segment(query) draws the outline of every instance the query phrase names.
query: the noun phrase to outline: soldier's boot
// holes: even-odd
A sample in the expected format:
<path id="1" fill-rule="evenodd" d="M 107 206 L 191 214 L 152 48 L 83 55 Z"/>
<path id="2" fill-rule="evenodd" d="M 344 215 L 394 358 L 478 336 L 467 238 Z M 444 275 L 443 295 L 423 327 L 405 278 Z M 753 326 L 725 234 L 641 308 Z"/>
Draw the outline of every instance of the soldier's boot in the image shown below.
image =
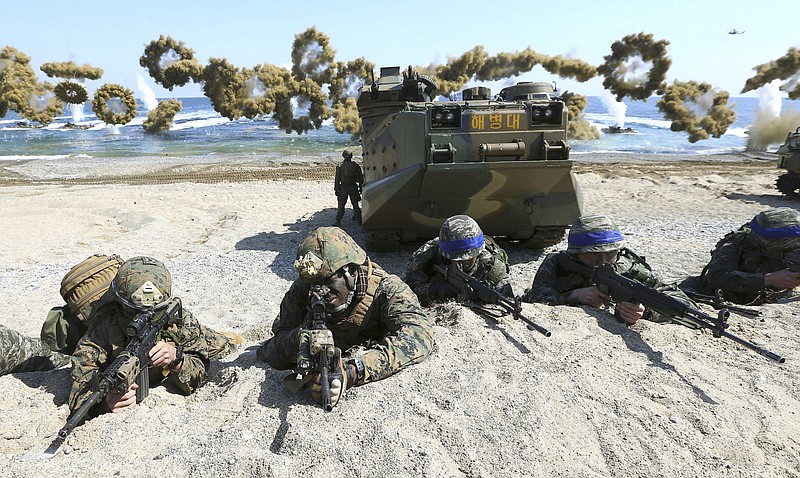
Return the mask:
<path id="1" fill-rule="evenodd" d="M 230 339 L 232 343 L 238 346 L 239 345 L 243 344 L 245 342 L 245 338 L 241 335 L 234 332 L 221 332 L 223 333 L 221 334 Z"/>

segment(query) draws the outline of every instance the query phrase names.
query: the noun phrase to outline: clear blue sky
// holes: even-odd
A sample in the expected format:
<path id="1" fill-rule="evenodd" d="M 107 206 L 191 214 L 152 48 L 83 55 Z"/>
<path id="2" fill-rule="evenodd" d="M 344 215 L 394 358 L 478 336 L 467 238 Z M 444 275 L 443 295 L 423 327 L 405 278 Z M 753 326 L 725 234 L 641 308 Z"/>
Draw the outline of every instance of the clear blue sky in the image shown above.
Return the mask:
<path id="1" fill-rule="evenodd" d="M 38 68 L 42 63 L 69 60 L 102 68 L 106 72 L 100 80 L 87 83 L 91 91 L 104 83 L 118 83 L 134 90 L 138 98 L 137 75 L 143 75 L 158 97 L 202 96 L 200 86 L 192 84 L 168 92 L 155 84 L 138 62 L 146 44 L 164 34 L 185 42 L 203 65 L 212 57 L 224 57 L 240 68 L 265 63 L 289 67 L 293 36 L 313 26 L 328 35 L 340 61 L 364 57 L 379 66 L 441 63 L 480 44 L 491 54 L 519 51 L 529 46 L 541 54 L 573 56 L 595 65 L 601 64 L 612 43 L 631 33 L 645 32 L 670 42 L 668 53 L 673 61 L 667 79 L 706 81 L 737 96 L 755 66 L 783 56 L 791 46 L 800 46 L 798 31 L 800 4 L 797 0 L 759 1 L 748 0 L 594 1 L 460 1 L 377 0 L 372 2 L 288 1 L 152 1 L 120 2 L 84 0 L 42 2 L 24 1 L 4 2 L 0 24 L 0 47 L 8 44 L 31 56 L 33 68 L 45 78 Z M 589 95 L 601 93 L 602 77 L 582 83 L 560 79 L 536 67 L 525 80 L 557 81 L 559 88 Z M 730 28 L 746 31 L 741 35 L 728 35 Z"/>

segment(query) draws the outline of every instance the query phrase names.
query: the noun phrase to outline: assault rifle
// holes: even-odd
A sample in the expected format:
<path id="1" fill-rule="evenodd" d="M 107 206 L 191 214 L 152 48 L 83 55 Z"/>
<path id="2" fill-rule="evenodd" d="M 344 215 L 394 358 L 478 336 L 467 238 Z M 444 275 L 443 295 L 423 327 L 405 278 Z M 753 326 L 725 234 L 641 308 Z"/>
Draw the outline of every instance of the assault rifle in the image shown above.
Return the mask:
<path id="1" fill-rule="evenodd" d="M 524 316 L 521 311 L 521 305 L 518 299 L 510 299 L 486 284 L 464 272 L 454 263 L 450 263 L 446 268 L 438 264 L 434 264 L 434 269 L 443 275 L 445 279 L 463 291 L 468 286 L 482 302 L 496 304 L 502 307 L 507 313 L 511 313 L 514 318 L 521 320 L 527 324 L 528 329 L 537 331 L 547 337 L 551 337 L 551 332 L 546 329 L 532 320 Z"/>
<path id="2" fill-rule="evenodd" d="M 82 422 L 90 410 L 110 393 L 125 393 L 133 383 L 137 383 L 136 398 L 137 404 L 149 396 L 149 352 L 156 342 L 161 330 L 174 323 L 179 323 L 182 319 L 182 305 L 179 299 L 175 298 L 164 308 L 147 310 L 136 315 L 126 329 L 126 334 L 129 338 L 125 348 L 104 371 L 95 370 L 92 379 L 92 394 L 69 418 L 64 426 L 58 433 L 56 451 L 72 430 Z"/>
<path id="3" fill-rule="evenodd" d="M 576 272 L 589 279 L 590 283 L 605 289 L 615 302 L 624 302 L 639 303 L 655 312 L 669 317 L 682 318 L 700 327 L 710 329 L 714 338 L 725 337 L 770 359 L 781 363 L 785 363 L 785 358 L 744 339 L 726 331 L 729 312 L 725 309 L 719 310 L 716 318 L 706 314 L 670 296 L 657 291 L 637 281 L 618 273 L 612 263 L 594 267 L 588 266 L 576 261 L 565 254 L 558 254 L 559 265 L 566 270 Z"/>
<path id="4" fill-rule="evenodd" d="M 297 358 L 297 367 L 295 372 L 284 379 L 284 383 L 291 392 L 295 393 L 312 378 L 312 372 L 316 369 L 320 376 L 322 404 L 324 410 L 329 411 L 333 409 L 330 394 L 330 385 L 328 379 L 329 365 L 334 355 L 334 341 L 332 332 L 326 326 L 328 316 L 325 307 L 324 295 L 320 286 L 311 286 L 309 296 L 311 319 L 307 327 L 307 333 L 301 333 Z"/>

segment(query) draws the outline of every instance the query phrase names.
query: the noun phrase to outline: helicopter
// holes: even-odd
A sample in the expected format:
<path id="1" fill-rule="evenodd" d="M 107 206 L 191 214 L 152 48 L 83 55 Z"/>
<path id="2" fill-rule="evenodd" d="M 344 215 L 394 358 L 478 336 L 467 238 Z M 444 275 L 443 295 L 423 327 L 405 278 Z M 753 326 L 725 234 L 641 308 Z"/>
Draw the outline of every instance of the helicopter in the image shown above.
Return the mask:
<path id="1" fill-rule="evenodd" d="M 746 32 L 744 31 L 740 31 L 734 28 L 732 30 L 731 28 L 728 32 L 729 35 L 734 35 L 743 34 Z"/>

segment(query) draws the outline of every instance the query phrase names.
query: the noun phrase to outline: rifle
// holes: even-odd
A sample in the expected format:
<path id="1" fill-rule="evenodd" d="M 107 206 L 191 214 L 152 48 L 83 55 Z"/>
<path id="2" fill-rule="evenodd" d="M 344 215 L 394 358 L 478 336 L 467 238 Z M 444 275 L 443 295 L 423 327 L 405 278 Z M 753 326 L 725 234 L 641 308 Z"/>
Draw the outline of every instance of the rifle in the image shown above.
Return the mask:
<path id="1" fill-rule="evenodd" d="M 514 319 L 519 319 L 526 323 L 529 330 L 535 330 L 547 337 L 551 337 L 552 333 L 532 320 L 524 316 L 521 311 L 521 305 L 518 299 L 513 299 L 508 298 L 488 285 L 464 272 L 454 263 L 450 263 L 446 268 L 439 264 L 433 264 L 434 270 L 442 274 L 447 281 L 463 290 L 467 287 L 471 288 L 481 301 L 501 306 L 507 313 L 511 313 Z"/>
<path id="2" fill-rule="evenodd" d="M 731 305 L 722 297 L 723 292 L 722 289 L 717 289 L 714 296 L 701 294 L 697 292 L 689 290 L 685 290 L 686 295 L 690 297 L 694 301 L 708 305 L 712 307 L 716 310 L 726 309 L 728 311 L 752 318 L 757 317 L 762 315 L 761 311 L 753 309 Z"/>
<path id="3" fill-rule="evenodd" d="M 92 394 L 69 418 L 64 426 L 58 433 L 58 438 L 62 442 L 75 427 L 82 422 L 90 409 L 102 400 L 110 393 L 125 393 L 135 381 L 138 386 L 136 393 L 137 404 L 149 396 L 149 351 L 155 345 L 160 331 L 171 324 L 179 322 L 182 318 L 182 306 L 180 299 L 174 298 L 165 308 L 147 310 L 136 315 L 125 330 L 129 340 L 125 348 L 102 373 L 96 369 L 92 377 Z"/>
<path id="4" fill-rule="evenodd" d="M 559 265 L 566 270 L 576 272 L 587 278 L 591 284 L 605 287 L 614 301 L 623 302 L 639 303 L 657 313 L 673 318 L 680 317 L 689 321 L 700 327 L 710 329 L 715 338 L 725 337 L 770 359 L 781 363 L 785 363 L 785 358 L 742 338 L 730 333 L 725 330 L 728 326 L 727 320 L 730 314 L 728 310 L 724 308 L 718 311 L 718 317 L 710 316 L 674 298 L 653 289 L 639 282 L 618 273 L 613 264 L 605 264 L 595 267 L 585 265 L 571 258 L 566 254 L 558 254 Z"/>
<path id="5" fill-rule="evenodd" d="M 316 369 L 320 376 L 322 404 L 324 410 L 329 411 L 333 409 L 330 394 L 330 385 L 328 381 L 329 364 L 334 354 L 334 341 L 332 332 L 327 328 L 326 323 L 328 317 L 325 307 L 324 295 L 320 286 L 316 285 L 309 290 L 309 307 L 311 314 L 311 319 L 306 328 L 309 333 L 301 334 L 297 358 L 297 368 L 295 372 L 283 380 L 287 387 L 294 392 L 298 390 L 310 380 L 312 370 Z"/>

